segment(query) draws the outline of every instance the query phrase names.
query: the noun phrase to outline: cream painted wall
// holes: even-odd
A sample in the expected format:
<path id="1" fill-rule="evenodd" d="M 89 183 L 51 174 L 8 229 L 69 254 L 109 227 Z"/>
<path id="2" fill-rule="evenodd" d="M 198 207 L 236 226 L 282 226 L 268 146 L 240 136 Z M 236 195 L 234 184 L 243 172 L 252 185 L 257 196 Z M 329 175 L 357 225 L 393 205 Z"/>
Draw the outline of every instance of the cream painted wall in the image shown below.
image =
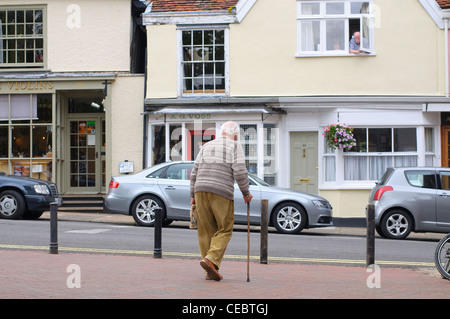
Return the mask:
<path id="1" fill-rule="evenodd" d="M 36 0 L 3 0 L 1 5 L 47 5 L 47 38 L 48 54 L 47 59 L 48 69 L 54 72 L 68 71 L 72 72 L 83 71 L 129 71 L 130 67 L 129 59 L 130 55 L 130 19 L 131 1 L 127 0 L 79 0 L 75 1 L 71 0 L 46 1 Z"/>
<path id="2" fill-rule="evenodd" d="M 232 96 L 255 96 L 342 95 L 443 95 L 445 91 L 444 66 L 444 32 L 437 27 L 418 1 L 404 0 L 375 0 L 377 21 L 374 37 L 376 56 L 322 57 L 295 57 L 297 48 L 296 0 L 258 0 L 244 20 L 239 24 L 230 25 L 230 87 Z"/>
<path id="3" fill-rule="evenodd" d="M 293 0 L 258 0 L 242 22 L 238 24 L 230 24 L 229 60 L 230 64 L 230 96 L 291 96 L 332 95 L 377 95 L 442 96 L 445 91 L 444 31 L 439 29 L 418 1 L 404 0 L 375 0 L 376 18 L 374 35 L 376 56 L 306 57 L 297 57 L 297 2 Z M 148 87 L 147 98 L 177 97 L 177 38 L 175 25 L 147 26 L 148 48 Z"/>
<path id="4" fill-rule="evenodd" d="M 329 200 L 333 208 L 333 217 L 345 218 L 354 217 L 359 217 L 357 218 L 365 217 L 365 208 L 368 202 L 370 190 L 356 189 L 352 189 L 346 190 L 341 189 L 337 190 L 320 190 L 320 195 L 324 197 Z"/>
<path id="5" fill-rule="evenodd" d="M 147 98 L 166 98 L 177 97 L 177 39 L 176 25 L 154 25 L 152 26 L 147 26 L 148 59 L 147 63 L 148 67 L 147 76 L 148 81 L 147 88 Z"/>
<path id="6" fill-rule="evenodd" d="M 108 114 L 111 118 L 112 127 L 113 129 L 109 131 L 111 135 L 111 145 L 107 147 L 107 154 L 111 154 L 111 170 L 106 170 L 111 172 L 112 176 L 119 175 L 119 163 L 126 160 L 134 162 L 134 168 L 136 173 L 142 169 L 143 143 L 143 115 L 140 114 L 143 112 L 144 86 L 144 75 L 118 75 L 112 85 L 111 110 Z M 106 177 L 109 183 L 110 175 Z"/>

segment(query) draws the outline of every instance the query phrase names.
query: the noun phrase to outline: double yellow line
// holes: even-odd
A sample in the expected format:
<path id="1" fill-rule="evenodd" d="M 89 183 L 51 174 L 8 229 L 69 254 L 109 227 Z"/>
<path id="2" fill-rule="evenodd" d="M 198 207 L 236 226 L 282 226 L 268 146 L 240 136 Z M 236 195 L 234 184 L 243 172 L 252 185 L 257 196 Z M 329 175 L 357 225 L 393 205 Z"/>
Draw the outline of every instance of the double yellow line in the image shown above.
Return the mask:
<path id="1" fill-rule="evenodd" d="M 315 258 L 282 257 L 268 257 L 268 261 L 277 262 L 321 263 L 324 264 L 347 265 L 360 265 L 365 266 L 366 260 L 337 259 Z M 59 251 L 86 253 L 122 254 L 125 255 L 139 255 L 144 256 L 149 255 L 153 255 L 153 251 L 126 250 L 90 248 L 58 247 Z M 376 265 L 395 266 L 403 267 L 407 266 L 424 267 L 434 267 L 434 263 L 401 261 L 376 261 Z M 46 246 L 14 245 L 0 244 L 0 249 L 31 250 L 48 251 L 50 247 Z M 200 258 L 200 254 L 194 253 L 170 252 L 163 252 L 163 255 L 173 257 L 196 258 Z M 246 260 L 247 256 L 239 255 L 225 255 L 225 259 L 242 260 Z M 254 260 L 258 260 L 259 256 L 250 256 L 250 259 Z"/>

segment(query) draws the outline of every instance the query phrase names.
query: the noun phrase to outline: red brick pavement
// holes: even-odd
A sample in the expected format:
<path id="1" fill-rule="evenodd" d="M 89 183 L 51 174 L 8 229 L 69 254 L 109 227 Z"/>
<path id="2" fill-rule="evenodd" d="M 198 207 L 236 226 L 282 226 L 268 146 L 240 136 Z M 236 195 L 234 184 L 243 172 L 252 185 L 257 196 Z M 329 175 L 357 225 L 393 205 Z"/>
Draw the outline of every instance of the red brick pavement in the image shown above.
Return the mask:
<path id="1" fill-rule="evenodd" d="M 450 281 L 442 279 L 434 268 L 406 268 L 380 267 L 380 288 L 368 288 L 367 283 L 375 274 L 367 271 L 365 267 L 353 266 L 312 264 L 278 263 L 261 264 L 253 261 L 250 265 L 250 282 L 247 282 L 247 270 L 245 261 L 233 261 L 225 260 L 222 264 L 221 273 L 225 278 L 220 282 L 206 281 L 198 260 L 186 258 L 166 257 L 157 260 L 151 256 L 139 256 L 75 253 L 50 254 L 44 251 L 29 251 L 0 249 L 0 298 L 83 299 L 87 298 L 132 299 L 150 298 L 173 299 L 221 299 L 320 299 L 414 299 L 419 298 L 448 299 L 450 288 Z M 79 281 L 74 280 L 76 274 L 80 275 L 80 288 L 68 288 L 68 284 L 73 285 Z M 76 265 L 80 271 L 74 271 L 69 265 Z"/>

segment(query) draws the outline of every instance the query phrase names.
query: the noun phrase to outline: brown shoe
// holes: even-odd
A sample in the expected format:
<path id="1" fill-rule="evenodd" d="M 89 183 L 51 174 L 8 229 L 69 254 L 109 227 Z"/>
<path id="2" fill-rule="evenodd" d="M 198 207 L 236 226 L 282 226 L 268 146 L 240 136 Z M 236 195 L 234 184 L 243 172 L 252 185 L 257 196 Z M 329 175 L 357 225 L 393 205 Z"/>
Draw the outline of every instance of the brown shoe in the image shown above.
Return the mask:
<path id="1" fill-rule="evenodd" d="M 223 278 L 216 269 L 213 263 L 206 258 L 205 258 L 200 261 L 200 263 L 201 267 L 207 272 L 207 276 L 211 279 L 216 281 L 220 281 Z"/>

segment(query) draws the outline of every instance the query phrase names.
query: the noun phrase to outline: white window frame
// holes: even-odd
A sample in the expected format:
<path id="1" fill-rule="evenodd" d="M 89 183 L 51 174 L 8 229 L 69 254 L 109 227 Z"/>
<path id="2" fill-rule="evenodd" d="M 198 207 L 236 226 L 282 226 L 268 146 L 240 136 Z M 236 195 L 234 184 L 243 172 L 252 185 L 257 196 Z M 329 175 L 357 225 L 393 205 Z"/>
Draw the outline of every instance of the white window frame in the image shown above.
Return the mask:
<path id="1" fill-rule="evenodd" d="M 229 27 L 221 25 L 221 26 L 212 25 L 200 26 L 178 26 L 177 31 L 178 55 L 178 65 L 177 69 L 178 87 L 178 97 L 186 97 L 193 96 L 197 97 L 202 96 L 229 96 L 229 31 Z M 224 87 L 225 85 L 224 92 L 203 93 L 187 93 L 183 92 L 184 83 L 183 82 L 184 75 L 183 62 L 183 52 L 182 31 L 195 31 L 197 30 L 224 30 L 224 58 L 225 62 Z"/>
<path id="2" fill-rule="evenodd" d="M 18 26 L 22 25 L 15 21 L 11 24 L 14 28 L 16 33 L 12 35 L 4 34 L 1 29 L 0 30 L 0 71 L 10 71 L 15 69 L 32 68 L 38 68 L 41 70 L 45 67 L 47 59 L 47 43 L 46 39 L 47 35 L 47 12 L 45 6 L 23 6 L 5 7 L 0 6 L 0 10 L 5 11 L 11 11 L 18 12 L 16 11 L 42 10 L 42 22 L 38 23 L 37 22 L 31 23 L 23 23 L 25 30 L 27 25 L 33 24 L 34 29 L 40 25 L 43 34 L 37 34 L 33 33 L 32 35 L 18 34 Z M 9 63 L 3 60 L 3 51 L 8 50 L 17 54 L 18 51 L 22 51 L 17 48 L 10 49 L 5 42 L 11 40 L 33 40 L 35 46 L 36 44 L 36 40 L 42 40 L 42 48 L 35 48 L 34 50 L 36 55 L 36 51 L 41 50 L 42 52 L 42 61 L 25 62 L 15 62 Z M 24 57 L 26 61 L 26 51 L 32 51 L 24 47 Z M 0 27 L 1 28 L 3 23 L 0 20 Z"/>
<path id="3" fill-rule="evenodd" d="M 374 48 L 374 34 L 373 29 L 374 9 L 373 0 L 333 0 L 323 1 L 297 0 L 297 57 L 312 56 L 350 56 L 375 55 Z M 336 21 L 345 20 L 343 46 L 338 49 L 327 49 L 327 22 Z M 308 50 L 302 49 L 302 36 L 303 28 L 308 22 L 317 24 L 319 22 L 320 31 L 318 44 L 312 43 L 313 47 Z M 366 53 L 360 54 L 355 54 L 349 53 L 349 44 L 350 34 L 349 21 L 360 19 L 361 44 L 360 49 Z M 369 2 L 369 14 L 351 14 L 351 3 L 355 2 Z M 327 14 L 326 9 L 328 4 L 337 4 L 342 2 L 344 10 L 342 14 Z M 317 14 L 313 13 L 309 15 L 302 14 L 302 4 L 318 5 L 319 11 Z M 368 48 L 363 45 L 368 43 Z M 367 25 L 367 27 L 362 26 Z"/>
<path id="4" fill-rule="evenodd" d="M 432 129 L 429 138 L 429 144 L 430 151 L 425 152 L 427 146 L 425 139 L 425 128 L 421 126 L 416 127 L 416 151 L 394 151 L 395 141 L 394 130 L 398 128 L 412 128 L 412 126 L 385 126 L 381 127 L 375 126 L 364 126 L 355 128 L 366 129 L 366 141 L 367 149 L 363 152 L 354 152 L 332 151 L 326 146 L 325 138 L 321 137 L 321 142 L 324 147 L 322 155 L 323 170 L 322 186 L 339 185 L 349 187 L 357 185 L 359 186 L 366 185 L 373 187 L 373 182 L 378 179 L 370 179 L 370 165 L 369 161 L 378 158 L 391 158 L 391 166 L 396 166 L 396 159 L 405 159 L 415 157 L 417 162 L 401 166 L 424 166 L 426 161 L 431 162 L 435 161 L 436 154 L 434 149 L 436 141 L 434 136 L 436 131 L 434 127 L 425 126 Z M 368 148 L 369 138 L 369 129 L 383 128 L 391 130 L 391 151 L 382 152 L 374 151 L 370 152 Z M 363 156 L 367 161 L 366 174 L 368 179 L 349 179 L 345 177 L 346 173 L 345 168 L 345 161 L 350 157 L 356 159 Z M 425 156 L 430 156 L 427 160 Z"/>

